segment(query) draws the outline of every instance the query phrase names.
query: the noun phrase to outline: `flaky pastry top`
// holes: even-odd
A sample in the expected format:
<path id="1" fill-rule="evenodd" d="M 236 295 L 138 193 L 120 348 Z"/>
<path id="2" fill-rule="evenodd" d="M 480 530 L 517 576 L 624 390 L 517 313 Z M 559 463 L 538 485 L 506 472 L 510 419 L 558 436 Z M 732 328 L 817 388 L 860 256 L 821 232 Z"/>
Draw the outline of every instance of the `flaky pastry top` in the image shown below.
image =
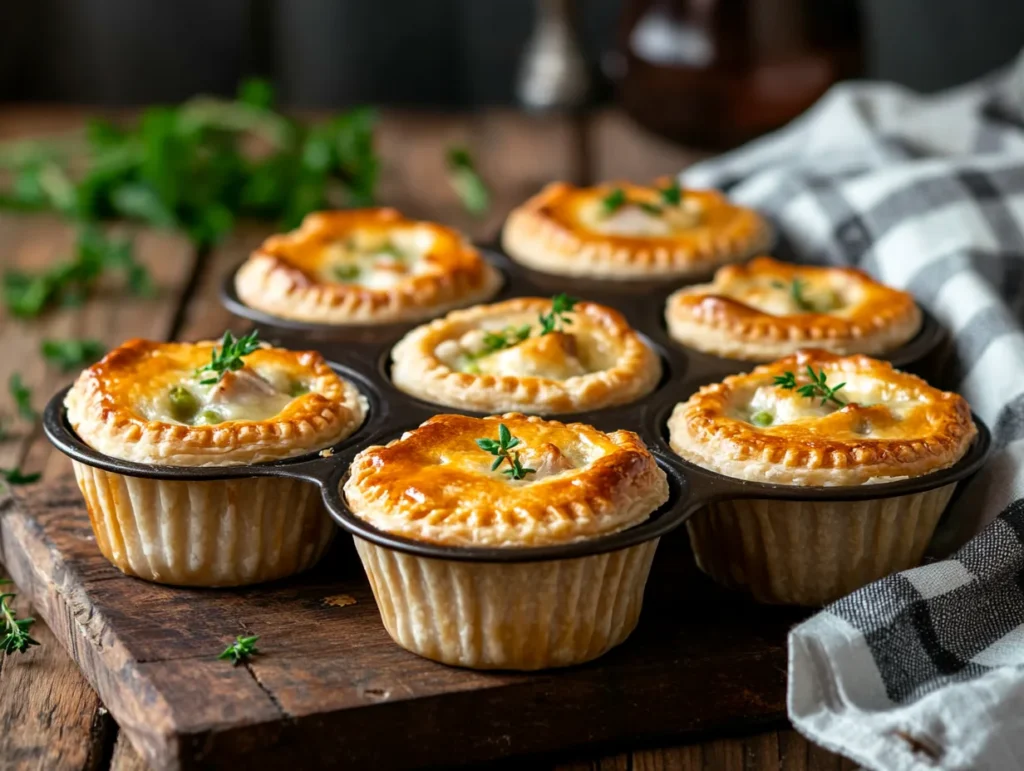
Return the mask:
<path id="1" fill-rule="evenodd" d="M 770 229 L 764 219 L 754 211 L 730 203 L 721 193 L 711 190 L 682 189 L 678 203 L 665 201 L 662 191 L 671 181 L 662 179 L 652 187 L 623 182 L 614 182 L 582 189 L 564 182 L 552 183 L 511 213 L 503 233 L 503 245 L 512 258 L 537 270 L 557 274 L 636 279 L 702 275 L 721 264 L 743 259 L 769 245 Z M 622 201 L 611 208 L 607 201 Z"/>
<path id="2" fill-rule="evenodd" d="M 839 353 L 882 354 L 906 342 L 920 329 L 921 313 L 912 295 L 879 283 L 860 270 L 851 268 L 806 266 L 780 262 L 768 257 L 759 257 L 743 265 L 731 265 L 720 268 L 711 283 L 681 288 L 668 299 L 665 316 L 671 335 L 688 346 L 716 354 L 750 360 L 766 360 L 789 354 L 801 347 L 815 346 Z"/>
<path id="3" fill-rule="evenodd" d="M 553 310 L 551 298 L 516 298 L 502 302 L 457 311 L 410 331 L 393 349 L 392 379 L 396 386 L 408 393 L 444 405 L 485 412 L 520 410 L 538 414 L 568 413 L 632 402 L 654 389 L 661 375 L 661 361 L 618 311 L 587 301 L 577 303 L 560 329 L 543 334 L 539 318 Z M 511 344 L 491 351 L 487 343 L 500 334 Z"/>
<path id="4" fill-rule="evenodd" d="M 773 483 L 817 486 L 866 484 L 923 475 L 951 466 L 966 453 L 977 432 L 967 402 L 957 394 L 936 389 L 917 377 L 894 369 L 890 364 L 861 355 L 842 357 L 820 350 L 808 350 L 705 387 L 676 407 L 668 421 L 672 448 L 690 462 L 729 476 Z M 834 391 L 841 405 L 818 395 L 809 398 L 798 391 L 812 382 L 810 369 Z M 776 378 L 788 379 L 789 372 L 796 387 L 787 388 L 776 384 Z"/>
<path id="5" fill-rule="evenodd" d="M 80 438 L 92 448 L 110 456 L 136 462 L 176 466 L 238 465 L 280 459 L 324 448 L 345 438 L 362 425 L 368 404 L 353 384 L 338 376 L 316 351 L 297 352 L 265 346 L 244 357 L 245 368 L 224 374 L 216 383 L 205 385 L 199 382 L 210 375 L 196 372 L 210 361 L 215 342 L 163 343 L 132 338 L 106 355 L 103 359 L 82 372 L 65 399 L 69 421 Z"/>
<path id="6" fill-rule="evenodd" d="M 282 318 L 328 324 L 389 323 L 419 318 L 489 298 L 500 288 L 501 276 L 459 232 L 436 223 L 408 220 L 392 208 L 368 209 L 314 212 L 306 217 L 298 230 L 268 238 L 240 268 L 235 280 L 239 297 L 250 306 Z"/>
<path id="7" fill-rule="evenodd" d="M 371 446 L 355 457 L 343 491 L 352 513 L 383 531 L 418 540 L 450 545 L 519 547 L 560 544 L 616 532 L 644 521 L 669 498 L 666 476 L 638 436 L 625 430 L 607 434 L 587 425 L 560 423 L 514 413 L 484 418 L 439 414 L 385 446 Z M 477 439 L 497 439 L 502 423 L 519 442 L 516 447 L 523 465 L 534 470 L 517 480 L 492 467 L 495 457 L 478 447 Z"/>

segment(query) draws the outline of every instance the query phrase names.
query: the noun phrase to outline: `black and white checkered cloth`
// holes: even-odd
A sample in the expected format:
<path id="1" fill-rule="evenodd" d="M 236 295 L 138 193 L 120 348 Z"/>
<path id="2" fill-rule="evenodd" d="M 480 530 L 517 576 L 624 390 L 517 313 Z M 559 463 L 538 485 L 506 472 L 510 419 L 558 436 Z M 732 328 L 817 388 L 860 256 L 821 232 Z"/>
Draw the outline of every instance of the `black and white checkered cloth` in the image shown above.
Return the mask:
<path id="1" fill-rule="evenodd" d="M 1013 69 L 954 91 L 926 98 L 887 84 L 847 84 L 835 88 L 807 114 L 783 130 L 724 156 L 693 167 L 682 176 L 686 185 L 723 187 L 736 200 L 770 214 L 780 231 L 779 255 L 801 261 L 859 266 L 888 284 L 910 290 L 950 332 L 952 345 L 940 386 L 960 391 L 994 431 L 997 451 L 957 500 L 948 522 L 988 527 L 948 559 L 885 578 L 832 605 L 791 631 L 788 706 L 793 725 L 813 740 L 872 769 L 1024 769 L 1024 324 L 1024 57 Z"/>

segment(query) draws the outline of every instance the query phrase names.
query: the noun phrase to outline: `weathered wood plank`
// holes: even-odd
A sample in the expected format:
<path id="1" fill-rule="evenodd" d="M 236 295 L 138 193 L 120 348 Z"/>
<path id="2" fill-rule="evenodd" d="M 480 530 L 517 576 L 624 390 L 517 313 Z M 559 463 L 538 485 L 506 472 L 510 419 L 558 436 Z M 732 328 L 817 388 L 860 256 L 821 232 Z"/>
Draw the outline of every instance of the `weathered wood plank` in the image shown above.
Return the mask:
<path id="1" fill-rule="evenodd" d="M 41 644 L 24 653 L 0 658 L 0 768 L 21 771 L 103 771 L 109 744 L 113 739 L 114 726 L 96 694 L 46 626 L 37 620 L 30 633 Z M 32 610 L 20 596 L 14 603 L 20 617 L 31 616 Z"/>
<path id="2" fill-rule="evenodd" d="M 706 157 L 707 153 L 681 147 L 648 132 L 618 110 L 606 109 L 595 114 L 589 131 L 595 181 L 628 179 L 642 184 L 660 176 L 673 175 L 701 158 Z"/>
<path id="3" fill-rule="evenodd" d="M 138 752 L 124 734 L 118 735 L 109 767 L 110 771 L 151 771 L 151 767 Z"/>

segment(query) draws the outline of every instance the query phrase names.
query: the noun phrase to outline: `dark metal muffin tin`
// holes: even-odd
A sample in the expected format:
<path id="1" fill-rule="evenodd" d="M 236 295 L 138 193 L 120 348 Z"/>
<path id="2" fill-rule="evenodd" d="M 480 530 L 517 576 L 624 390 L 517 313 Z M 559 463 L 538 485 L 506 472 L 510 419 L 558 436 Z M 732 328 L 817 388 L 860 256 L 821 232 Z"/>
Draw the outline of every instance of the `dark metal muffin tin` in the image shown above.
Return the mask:
<path id="1" fill-rule="evenodd" d="M 155 466 L 116 459 L 91 449 L 71 430 L 63 403 L 68 388 L 56 393 L 44 412 L 44 430 L 55 446 L 74 460 L 124 475 L 183 481 L 233 479 L 271 476 L 304 479 L 319 486 L 330 514 L 343 529 L 370 542 L 419 556 L 461 561 L 522 562 L 580 557 L 627 548 L 668 533 L 710 502 L 733 498 L 848 501 L 910 495 L 964 480 L 985 462 L 991 443 L 990 430 L 975 416 L 979 435 L 965 456 L 952 467 L 932 474 L 888 483 L 848 487 L 800 487 L 743 481 L 717 474 L 684 461 L 669 448 L 666 422 L 675 404 L 686 399 L 701 385 L 754 368 L 754 364 L 719 358 L 685 348 L 668 337 L 663 317 L 666 297 L 680 285 L 680 281 L 602 281 L 549 275 L 526 269 L 493 250 L 483 251 L 506 279 L 495 301 L 522 296 L 549 296 L 562 292 L 618 309 L 661 357 L 664 373 L 655 391 L 630 405 L 550 417 L 561 422 L 584 422 L 604 431 L 627 429 L 639 433 L 670 480 L 670 500 L 643 523 L 613 534 L 555 546 L 512 548 L 445 546 L 408 539 L 381 531 L 350 513 L 339 490 L 354 455 L 369 445 L 386 443 L 438 413 L 484 414 L 432 404 L 399 391 L 390 380 L 390 350 L 406 332 L 423 322 L 394 325 L 344 327 L 310 324 L 274 318 L 242 303 L 234 289 L 234 271 L 226 278 L 221 297 L 227 309 L 256 323 L 263 339 L 287 348 L 320 350 L 340 375 L 352 381 L 367 397 L 370 407 L 364 424 L 325 458 L 318 453 L 287 460 L 248 466 L 206 467 Z M 936 346 L 944 335 L 936 320 L 925 311 L 922 329 L 916 337 L 884 358 L 911 372 Z"/>

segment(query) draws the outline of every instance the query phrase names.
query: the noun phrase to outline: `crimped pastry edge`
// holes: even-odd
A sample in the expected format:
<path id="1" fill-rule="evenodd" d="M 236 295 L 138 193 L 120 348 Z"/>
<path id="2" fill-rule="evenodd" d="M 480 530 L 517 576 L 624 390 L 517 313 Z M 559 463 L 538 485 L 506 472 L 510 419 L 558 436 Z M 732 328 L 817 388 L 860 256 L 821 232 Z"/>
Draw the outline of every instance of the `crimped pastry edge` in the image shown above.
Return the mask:
<path id="1" fill-rule="evenodd" d="M 669 498 L 668 479 L 640 437 L 629 430 L 606 433 L 582 423 L 565 424 L 535 416 L 511 413 L 480 418 L 455 415 L 437 415 L 386 444 L 367 447 L 353 459 L 343 491 L 351 513 L 382 531 L 416 540 L 446 545 L 516 547 L 532 547 L 574 542 L 618 532 L 643 522 Z M 599 434 L 617 447 L 577 473 L 517 488 L 483 474 L 477 488 L 492 487 L 492 498 L 515 498 L 515 522 L 504 521 L 488 527 L 447 516 L 440 500 L 432 509 L 430 518 L 409 519 L 403 510 L 404 492 L 382 488 L 377 479 L 384 462 L 381 453 L 405 442 L 411 453 L 424 435 L 424 429 L 436 427 L 446 438 L 461 436 L 457 423 L 480 424 L 473 437 L 496 436 L 498 423 L 505 423 L 514 437 L 523 423 L 550 425 L 585 434 Z M 415 483 L 418 489 L 430 486 L 431 479 L 420 485 L 411 473 L 402 477 L 402 490 Z"/>
<path id="2" fill-rule="evenodd" d="M 928 474 L 953 465 L 966 453 L 977 433 L 969 406 L 960 395 L 935 389 L 919 377 L 893 369 L 892 365 L 860 354 L 844 357 L 813 348 L 756 368 L 749 373 L 727 377 L 721 382 L 704 386 L 688 400 L 675 406 L 668 421 L 671 448 L 687 461 L 730 477 L 771 483 L 810 486 L 846 486 L 893 481 Z M 930 423 L 932 430 L 927 435 L 906 439 L 871 440 L 860 443 L 817 439 L 808 445 L 792 437 L 770 436 L 743 422 L 722 417 L 734 388 L 749 380 L 779 375 L 786 371 L 803 371 L 807 365 L 820 369 L 823 364 L 837 364 L 855 371 L 867 371 L 914 391 L 931 395 L 939 408 Z"/>
<path id="3" fill-rule="evenodd" d="M 544 312 L 550 308 L 550 300 L 539 298 L 516 298 L 502 302 L 454 311 L 445 316 L 411 330 L 392 349 L 392 380 L 396 387 L 413 396 L 441 405 L 483 412 L 521 411 L 548 415 L 598 409 L 632 402 L 652 392 L 661 378 L 661 359 L 617 311 L 594 303 L 580 302 L 575 312 L 589 314 L 617 343 L 621 352 L 615 367 L 562 380 L 528 376 L 474 374 L 452 370 L 434 354 L 437 345 L 448 338 L 449 331 L 462 325 L 469 325 L 491 316 L 528 311 Z"/>
<path id="4" fill-rule="evenodd" d="M 351 435 L 362 424 L 368 409 L 368 401 L 352 383 L 336 374 L 317 351 L 287 352 L 317 377 L 317 391 L 302 397 L 304 407 L 283 419 L 277 417 L 261 421 L 233 421 L 207 426 L 190 426 L 141 418 L 123 401 L 110 394 L 108 386 L 120 367 L 165 345 L 215 345 L 214 340 L 194 344 L 162 343 L 132 338 L 81 373 L 65 398 L 68 420 L 80 439 L 94 449 L 109 456 L 135 462 L 172 466 L 224 466 L 263 462 L 300 455 L 332 445 Z"/>
<path id="5" fill-rule="evenodd" d="M 556 181 L 509 213 L 503 230 L 502 244 L 506 253 L 516 261 L 538 271 L 560 275 L 641 280 L 647 278 L 699 278 L 725 263 L 741 261 L 767 248 L 772 238 L 771 229 L 765 220 L 753 210 L 733 205 L 715 191 L 698 191 L 703 195 L 735 210 L 736 214 L 731 227 L 723 231 L 709 234 L 701 240 L 679 237 L 673 246 L 649 244 L 638 238 L 632 244 L 624 243 L 629 240 L 591 232 L 580 226 L 570 228 L 553 218 L 547 209 L 564 196 L 586 190 Z"/>
<path id="6" fill-rule="evenodd" d="M 280 318 L 332 325 L 357 325 L 393 323 L 423 319 L 455 308 L 487 300 L 499 290 L 503 281 L 501 273 L 491 265 L 457 231 L 435 223 L 418 222 L 414 224 L 436 229 L 458 245 L 459 255 L 440 253 L 435 256 L 447 265 L 447 270 L 440 274 L 421 274 L 384 290 L 317 282 L 287 260 L 288 252 L 309 240 L 333 230 L 344 231 L 366 220 L 406 226 L 413 223 L 394 209 L 376 209 L 310 213 L 295 232 L 271 236 L 249 256 L 235 275 L 235 285 L 239 298 L 250 307 Z"/>
<path id="7" fill-rule="evenodd" d="M 684 287 L 671 294 L 666 303 L 665 318 L 670 337 L 686 346 L 711 354 L 745 361 L 767 361 L 794 353 L 797 349 L 812 346 L 840 354 L 862 353 L 869 355 L 884 354 L 907 342 L 919 331 L 922 321 L 921 311 L 911 295 L 879 283 L 858 269 L 840 267 L 820 268 L 867 285 L 874 296 L 865 313 L 851 317 L 839 317 L 826 314 L 802 314 L 798 316 L 776 316 L 758 311 L 740 301 L 718 295 L 717 291 L 737 273 L 778 271 L 788 278 L 808 269 L 803 266 L 784 264 L 767 257 L 759 257 L 744 265 L 731 265 L 720 268 L 711 283 Z M 696 298 L 714 298 L 714 313 L 708 313 Z"/>

